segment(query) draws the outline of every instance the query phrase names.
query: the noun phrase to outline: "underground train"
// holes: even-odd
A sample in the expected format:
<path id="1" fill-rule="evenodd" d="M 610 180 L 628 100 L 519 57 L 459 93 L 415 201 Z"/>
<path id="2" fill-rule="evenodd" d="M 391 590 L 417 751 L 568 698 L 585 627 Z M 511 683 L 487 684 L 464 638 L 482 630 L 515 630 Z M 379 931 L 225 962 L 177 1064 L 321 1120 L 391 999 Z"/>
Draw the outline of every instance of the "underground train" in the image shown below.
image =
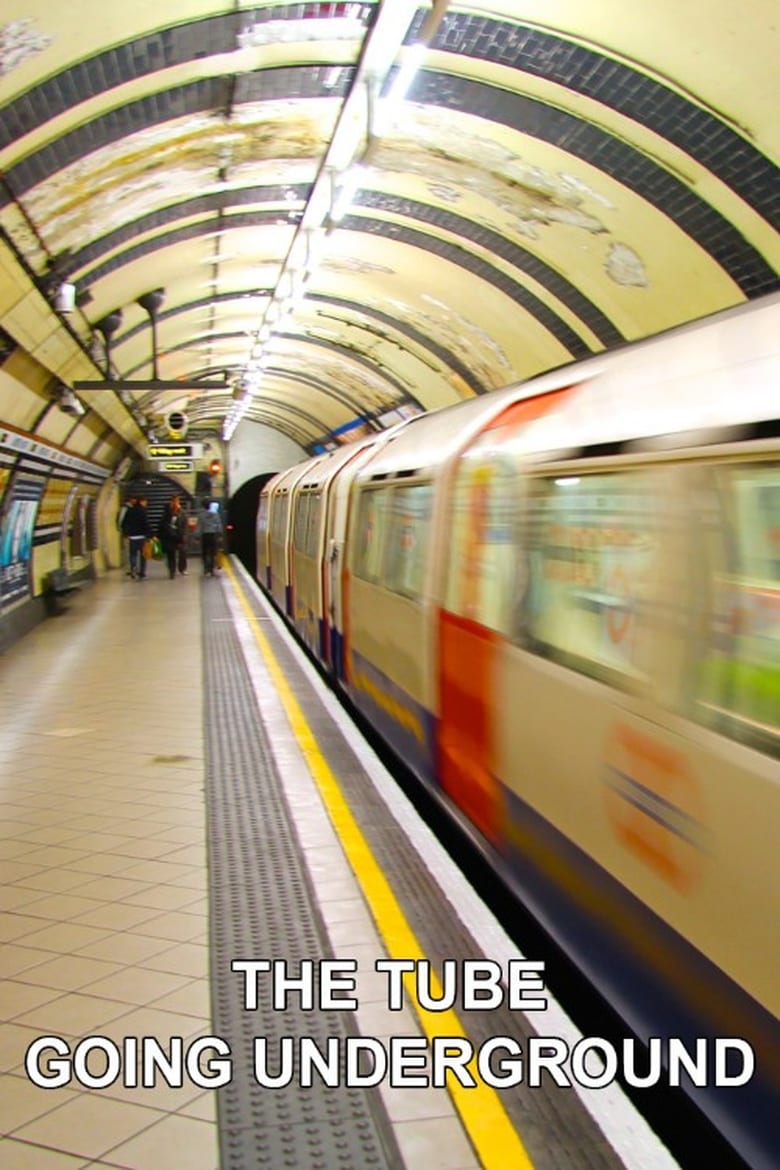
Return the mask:
<path id="1" fill-rule="evenodd" d="M 266 483 L 257 513 L 258 579 L 320 664 L 413 772 L 473 834 L 496 869 L 639 1037 L 744 1038 L 755 1054 L 755 1070 L 746 1085 L 688 1084 L 692 1097 L 752 1168 L 777 1168 L 780 1146 L 780 443 L 780 297 L 773 297 L 408 421 L 290 468 Z"/>

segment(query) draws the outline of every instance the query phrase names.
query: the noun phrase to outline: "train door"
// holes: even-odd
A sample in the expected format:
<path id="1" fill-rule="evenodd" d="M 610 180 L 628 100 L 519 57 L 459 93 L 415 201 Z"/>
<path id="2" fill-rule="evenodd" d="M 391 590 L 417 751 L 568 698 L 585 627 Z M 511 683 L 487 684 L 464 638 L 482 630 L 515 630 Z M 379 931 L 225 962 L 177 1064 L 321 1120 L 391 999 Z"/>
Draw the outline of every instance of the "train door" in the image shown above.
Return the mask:
<path id="1" fill-rule="evenodd" d="M 269 514 L 270 492 L 268 488 L 263 488 L 259 500 L 256 521 L 256 575 L 259 582 L 270 590 L 271 586 L 270 571 L 270 562 L 268 550 L 269 530 Z"/>
<path id="2" fill-rule="evenodd" d="M 496 777 L 494 720 L 499 704 L 495 689 L 497 649 L 510 627 L 517 586 L 516 516 L 518 475 L 513 463 L 503 457 L 501 448 L 519 427 L 546 413 L 567 391 L 559 391 L 515 404 L 498 416 L 472 443 L 456 463 L 451 482 L 449 528 L 450 536 L 444 597 L 438 620 L 438 691 L 437 762 L 442 787 L 489 840 L 497 840 L 500 798 Z"/>
<path id="3" fill-rule="evenodd" d="M 679 831 L 686 816 L 692 829 L 697 810 L 683 740 L 670 729 L 668 715 L 685 674 L 687 628 L 690 620 L 689 563 L 678 468 L 616 461 L 610 464 L 580 463 L 535 474 L 528 482 L 523 529 L 523 551 L 527 581 L 511 645 L 501 659 L 500 686 L 515 696 L 520 710 L 534 714 L 498 728 L 498 775 L 507 794 L 512 837 L 519 865 L 530 850 L 522 833 L 533 812 L 593 856 L 610 857 L 618 867 L 624 849 L 672 883 L 683 882 L 680 858 L 691 842 Z"/>
<path id="4" fill-rule="evenodd" d="M 706 950 L 713 945 L 702 929 L 707 917 L 707 900 L 721 902 L 717 923 L 726 930 L 728 890 L 754 869 L 753 898 L 755 908 L 767 901 L 765 921 L 777 913 L 777 902 L 758 875 L 769 870 L 776 838 L 746 810 L 771 807 L 766 797 L 769 759 L 780 754 L 780 563 L 775 544 L 780 513 L 780 476 L 775 463 L 741 459 L 659 469 L 654 501 L 666 490 L 672 504 L 657 535 L 658 557 L 654 608 L 647 608 L 642 575 L 629 583 L 634 605 L 623 623 L 634 667 L 650 680 L 648 695 L 616 694 L 604 751 L 608 824 L 652 902 L 651 890 L 670 890 L 681 896 L 687 920 L 677 925 Z M 732 924 L 754 956 L 766 946 L 763 927 L 744 922 Z M 751 840 L 750 858 L 741 858 L 730 845 L 714 871 L 708 857 L 716 841 Z M 736 807 L 732 803 L 733 791 L 741 793 Z"/>
<path id="5" fill-rule="evenodd" d="M 345 672 L 344 639 L 344 613 L 345 579 L 344 552 L 349 514 L 349 494 L 351 484 L 357 471 L 370 456 L 377 442 L 375 438 L 355 445 L 356 449 L 344 457 L 344 462 L 335 468 L 325 487 L 325 526 L 322 568 L 323 659 L 333 672 L 337 680 L 344 682 Z"/>
<path id="6" fill-rule="evenodd" d="M 506 858 L 526 902 L 641 1036 L 653 1035 L 659 1008 L 683 1044 L 713 1032 L 718 1015 L 728 1015 L 733 1033 L 752 1044 L 759 1066 L 774 1058 L 767 1044 L 766 1017 L 756 1005 L 777 1006 L 776 943 L 766 924 L 778 919 L 777 870 L 777 769 L 780 680 L 776 534 L 780 511 L 780 479 L 772 466 L 738 460 L 713 467 L 623 457 L 535 469 L 523 504 L 522 549 L 527 569 L 513 637 L 502 644 L 495 681 L 500 697 L 492 761 L 504 801 Z M 749 889 L 747 903 L 734 893 Z"/>
<path id="7" fill-rule="evenodd" d="M 293 490 L 305 472 L 307 465 L 299 464 L 281 473 L 275 480 L 270 493 L 269 524 L 269 574 L 271 595 L 283 613 L 293 620 L 291 574 L 291 538 Z"/>
<path id="8" fill-rule="evenodd" d="M 288 488 L 280 485 L 272 493 L 270 509 L 269 572 L 270 589 L 272 596 L 282 612 L 286 612 L 288 588 L 288 580 L 285 544 L 290 500 Z"/>
<path id="9" fill-rule="evenodd" d="M 438 770 L 443 788 L 488 838 L 494 840 L 495 792 L 491 729 L 491 710 L 495 700 L 493 689 L 493 665 L 501 599 L 496 595 L 502 584 L 496 581 L 495 510 L 500 468 L 478 462 L 473 468 L 464 463 L 458 475 L 454 497 L 454 541 L 459 551 L 451 574 L 446 609 L 441 611 L 439 634 L 439 717 L 437 750 Z"/>
<path id="10" fill-rule="evenodd" d="M 325 626 L 324 637 L 324 651 L 327 663 L 339 677 L 343 677 L 343 663 L 340 651 L 341 641 L 341 632 L 343 627 L 341 609 L 341 593 L 343 542 L 331 535 L 327 542 L 326 560 L 323 567 L 323 606 Z"/>
<path id="11" fill-rule="evenodd" d="M 292 623 L 308 646 L 316 652 L 317 640 L 314 635 L 318 605 L 318 582 L 315 557 L 321 505 L 321 491 L 318 487 L 320 467 L 327 456 L 321 456 L 308 464 L 296 475 L 291 487 L 291 499 L 287 541 L 288 591 L 288 614 Z"/>

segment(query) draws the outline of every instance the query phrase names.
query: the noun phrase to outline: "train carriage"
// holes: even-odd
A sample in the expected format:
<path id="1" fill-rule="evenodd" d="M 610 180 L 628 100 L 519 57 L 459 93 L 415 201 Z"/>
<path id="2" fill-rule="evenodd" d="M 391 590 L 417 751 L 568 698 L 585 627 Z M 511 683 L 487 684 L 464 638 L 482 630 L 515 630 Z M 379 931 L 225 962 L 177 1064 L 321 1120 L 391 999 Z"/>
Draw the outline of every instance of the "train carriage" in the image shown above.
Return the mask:
<path id="1" fill-rule="evenodd" d="M 334 615 L 333 596 L 333 576 L 339 569 L 337 549 L 343 547 L 343 532 L 346 512 L 337 508 L 336 483 L 343 478 L 341 497 L 345 498 L 344 488 L 355 465 L 368 456 L 373 445 L 383 438 L 380 434 L 330 452 L 317 461 L 296 484 L 292 497 L 291 546 L 291 588 L 293 599 L 293 623 L 299 635 L 310 650 L 325 666 L 330 666 L 333 660 L 331 645 Z"/>
<path id="2" fill-rule="evenodd" d="M 776 845 L 780 820 L 780 490 L 777 329 L 767 318 L 744 312 L 724 334 L 714 326 L 628 351 L 527 425 L 486 430 L 459 458 L 446 526 L 450 537 L 440 629 L 440 778 L 449 795 L 495 845 L 503 869 L 545 926 L 640 1035 L 739 1036 L 751 1043 L 759 1065 L 751 1107 L 737 1109 L 727 1090 L 708 1091 L 707 1112 L 741 1150 L 767 1143 L 780 1081 L 778 947 L 771 924 L 780 914 Z"/>
<path id="3" fill-rule="evenodd" d="M 291 584 L 291 544 L 293 491 L 300 479 L 312 470 L 312 461 L 305 461 L 281 473 L 267 484 L 260 495 L 268 498 L 267 519 L 267 587 L 274 600 L 286 617 L 291 618 L 293 611 L 293 602 Z"/>
<path id="4" fill-rule="evenodd" d="M 499 411 L 504 401 L 517 396 L 515 390 L 460 404 L 445 412 L 419 417 L 380 448 L 358 469 L 352 484 L 345 570 L 342 579 L 346 663 L 345 684 L 351 698 L 420 778 L 432 780 L 435 774 L 432 625 L 430 618 L 431 575 L 434 569 L 435 505 L 439 481 L 447 459 L 483 419 Z M 459 425 L 453 426 L 453 413 Z"/>
<path id="5" fill-rule="evenodd" d="M 494 865 L 639 1036 L 742 1037 L 755 1052 L 756 1069 L 748 1084 L 735 1088 L 687 1083 L 686 1089 L 751 1166 L 774 1166 L 780 1089 L 780 986 L 776 924 L 780 919 L 780 437 L 780 296 L 772 297 L 414 421 L 408 430 L 372 444 L 330 481 L 333 505 L 317 547 L 323 600 L 339 662 L 336 672 L 356 705 L 423 782 L 441 792 L 444 804 L 481 836 Z M 273 549 L 274 507 L 285 485 L 271 492 L 271 576 L 278 604 L 284 548 Z M 297 483 L 314 483 L 313 464 L 288 474 Z"/>
<path id="6" fill-rule="evenodd" d="M 305 474 L 294 483 L 290 498 L 288 559 L 290 566 L 289 582 L 290 616 L 298 634 L 318 661 L 344 683 L 342 577 L 351 484 L 360 467 L 416 419 L 411 417 L 384 431 L 375 433 L 320 457 L 308 466 Z"/>

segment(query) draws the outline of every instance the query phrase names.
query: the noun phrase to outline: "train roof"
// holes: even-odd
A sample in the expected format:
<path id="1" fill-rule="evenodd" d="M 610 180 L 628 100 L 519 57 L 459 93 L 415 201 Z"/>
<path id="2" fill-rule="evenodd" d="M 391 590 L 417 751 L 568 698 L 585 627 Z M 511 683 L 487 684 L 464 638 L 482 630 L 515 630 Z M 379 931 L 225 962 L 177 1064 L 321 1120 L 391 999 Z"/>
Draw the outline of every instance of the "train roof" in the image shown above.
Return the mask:
<path id="1" fill-rule="evenodd" d="M 780 298 L 773 296 L 745 308 L 627 348 L 609 356 L 599 375 L 585 378 L 577 392 L 550 413 L 517 432 L 507 445 L 514 452 L 551 458 L 609 448 L 612 454 L 622 444 L 632 443 L 631 450 L 703 445 L 741 437 L 737 431 L 780 418 Z"/>
<path id="2" fill-rule="evenodd" d="M 709 433 L 780 416 L 780 295 L 773 294 L 758 301 L 570 365 L 514 386 L 416 418 L 358 470 L 357 481 L 391 478 L 400 472 L 428 474 L 468 444 L 512 403 L 570 386 L 577 391 L 555 410 L 515 432 L 509 447 L 529 454 L 555 452 L 566 458 L 578 449 L 689 432 L 702 432 L 701 442 L 707 442 Z"/>
<path id="3" fill-rule="evenodd" d="M 292 488 L 305 472 L 304 484 L 314 486 L 324 483 L 362 449 L 375 448 L 356 472 L 358 482 L 389 478 L 402 472 L 429 474 L 462 448 L 467 447 L 508 405 L 570 386 L 580 388 L 568 401 L 515 433 L 510 448 L 531 455 L 555 452 L 566 458 L 578 449 L 698 431 L 711 432 L 780 416 L 780 376 L 777 338 L 780 334 L 780 294 L 772 294 L 744 305 L 557 369 L 522 383 L 406 420 L 393 428 L 284 470 L 266 484 L 264 492 Z"/>
<path id="4" fill-rule="evenodd" d="M 297 482 L 307 469 L 315 465 L 321 460 L 322 456 L 300 462 L 280 472 L 265 484 L 263 492 L 271 495 L 280 490 L 289 491 Z"/>
<path id="5" fill-rule="evenodd" d="M 343 467 L 361 452 L 367 452 L 369 448 L 381 446 L 406 427 L 413 419 L 402 421 L 383 431 L 378 431 L 368 436 L 363 437 L 322 455 L 316 462 L 310 461 L 311 465 L 310 472 L 305 475 L 299 485 L 303 488 L 315 488 L 323 486 Z"/>
<path id="6" fill-rule="evenodd" d="M 495 391 L 480 397 L 467 400 L 437 411 L 415 417 L 374 454 L 358 471 L 355 479 L 361 482 L 390 477 L 400 472 L 425 474 L 432 472 L 486 426 L 509 405 L 524 398 L 534 396 L 571 383 L 572 375 L 567 367 L 529 383 Z"/>

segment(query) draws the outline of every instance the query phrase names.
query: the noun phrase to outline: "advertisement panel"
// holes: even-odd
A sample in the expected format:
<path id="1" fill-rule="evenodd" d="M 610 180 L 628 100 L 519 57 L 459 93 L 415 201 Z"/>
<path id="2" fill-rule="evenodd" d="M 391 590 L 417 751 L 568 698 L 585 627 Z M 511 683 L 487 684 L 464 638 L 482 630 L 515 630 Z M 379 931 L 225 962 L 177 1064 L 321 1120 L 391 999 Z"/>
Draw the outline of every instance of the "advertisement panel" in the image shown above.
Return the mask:
<path id="1" fill-rule="evenodd" d="M 7 488 L 3 511 L 0 520 L 0 605 L 5 609 L 28 597 L 31 592 L 30 570 L 36 518 L 45 483 L 44 479 L 21 476 L 15 478 Z"/>

